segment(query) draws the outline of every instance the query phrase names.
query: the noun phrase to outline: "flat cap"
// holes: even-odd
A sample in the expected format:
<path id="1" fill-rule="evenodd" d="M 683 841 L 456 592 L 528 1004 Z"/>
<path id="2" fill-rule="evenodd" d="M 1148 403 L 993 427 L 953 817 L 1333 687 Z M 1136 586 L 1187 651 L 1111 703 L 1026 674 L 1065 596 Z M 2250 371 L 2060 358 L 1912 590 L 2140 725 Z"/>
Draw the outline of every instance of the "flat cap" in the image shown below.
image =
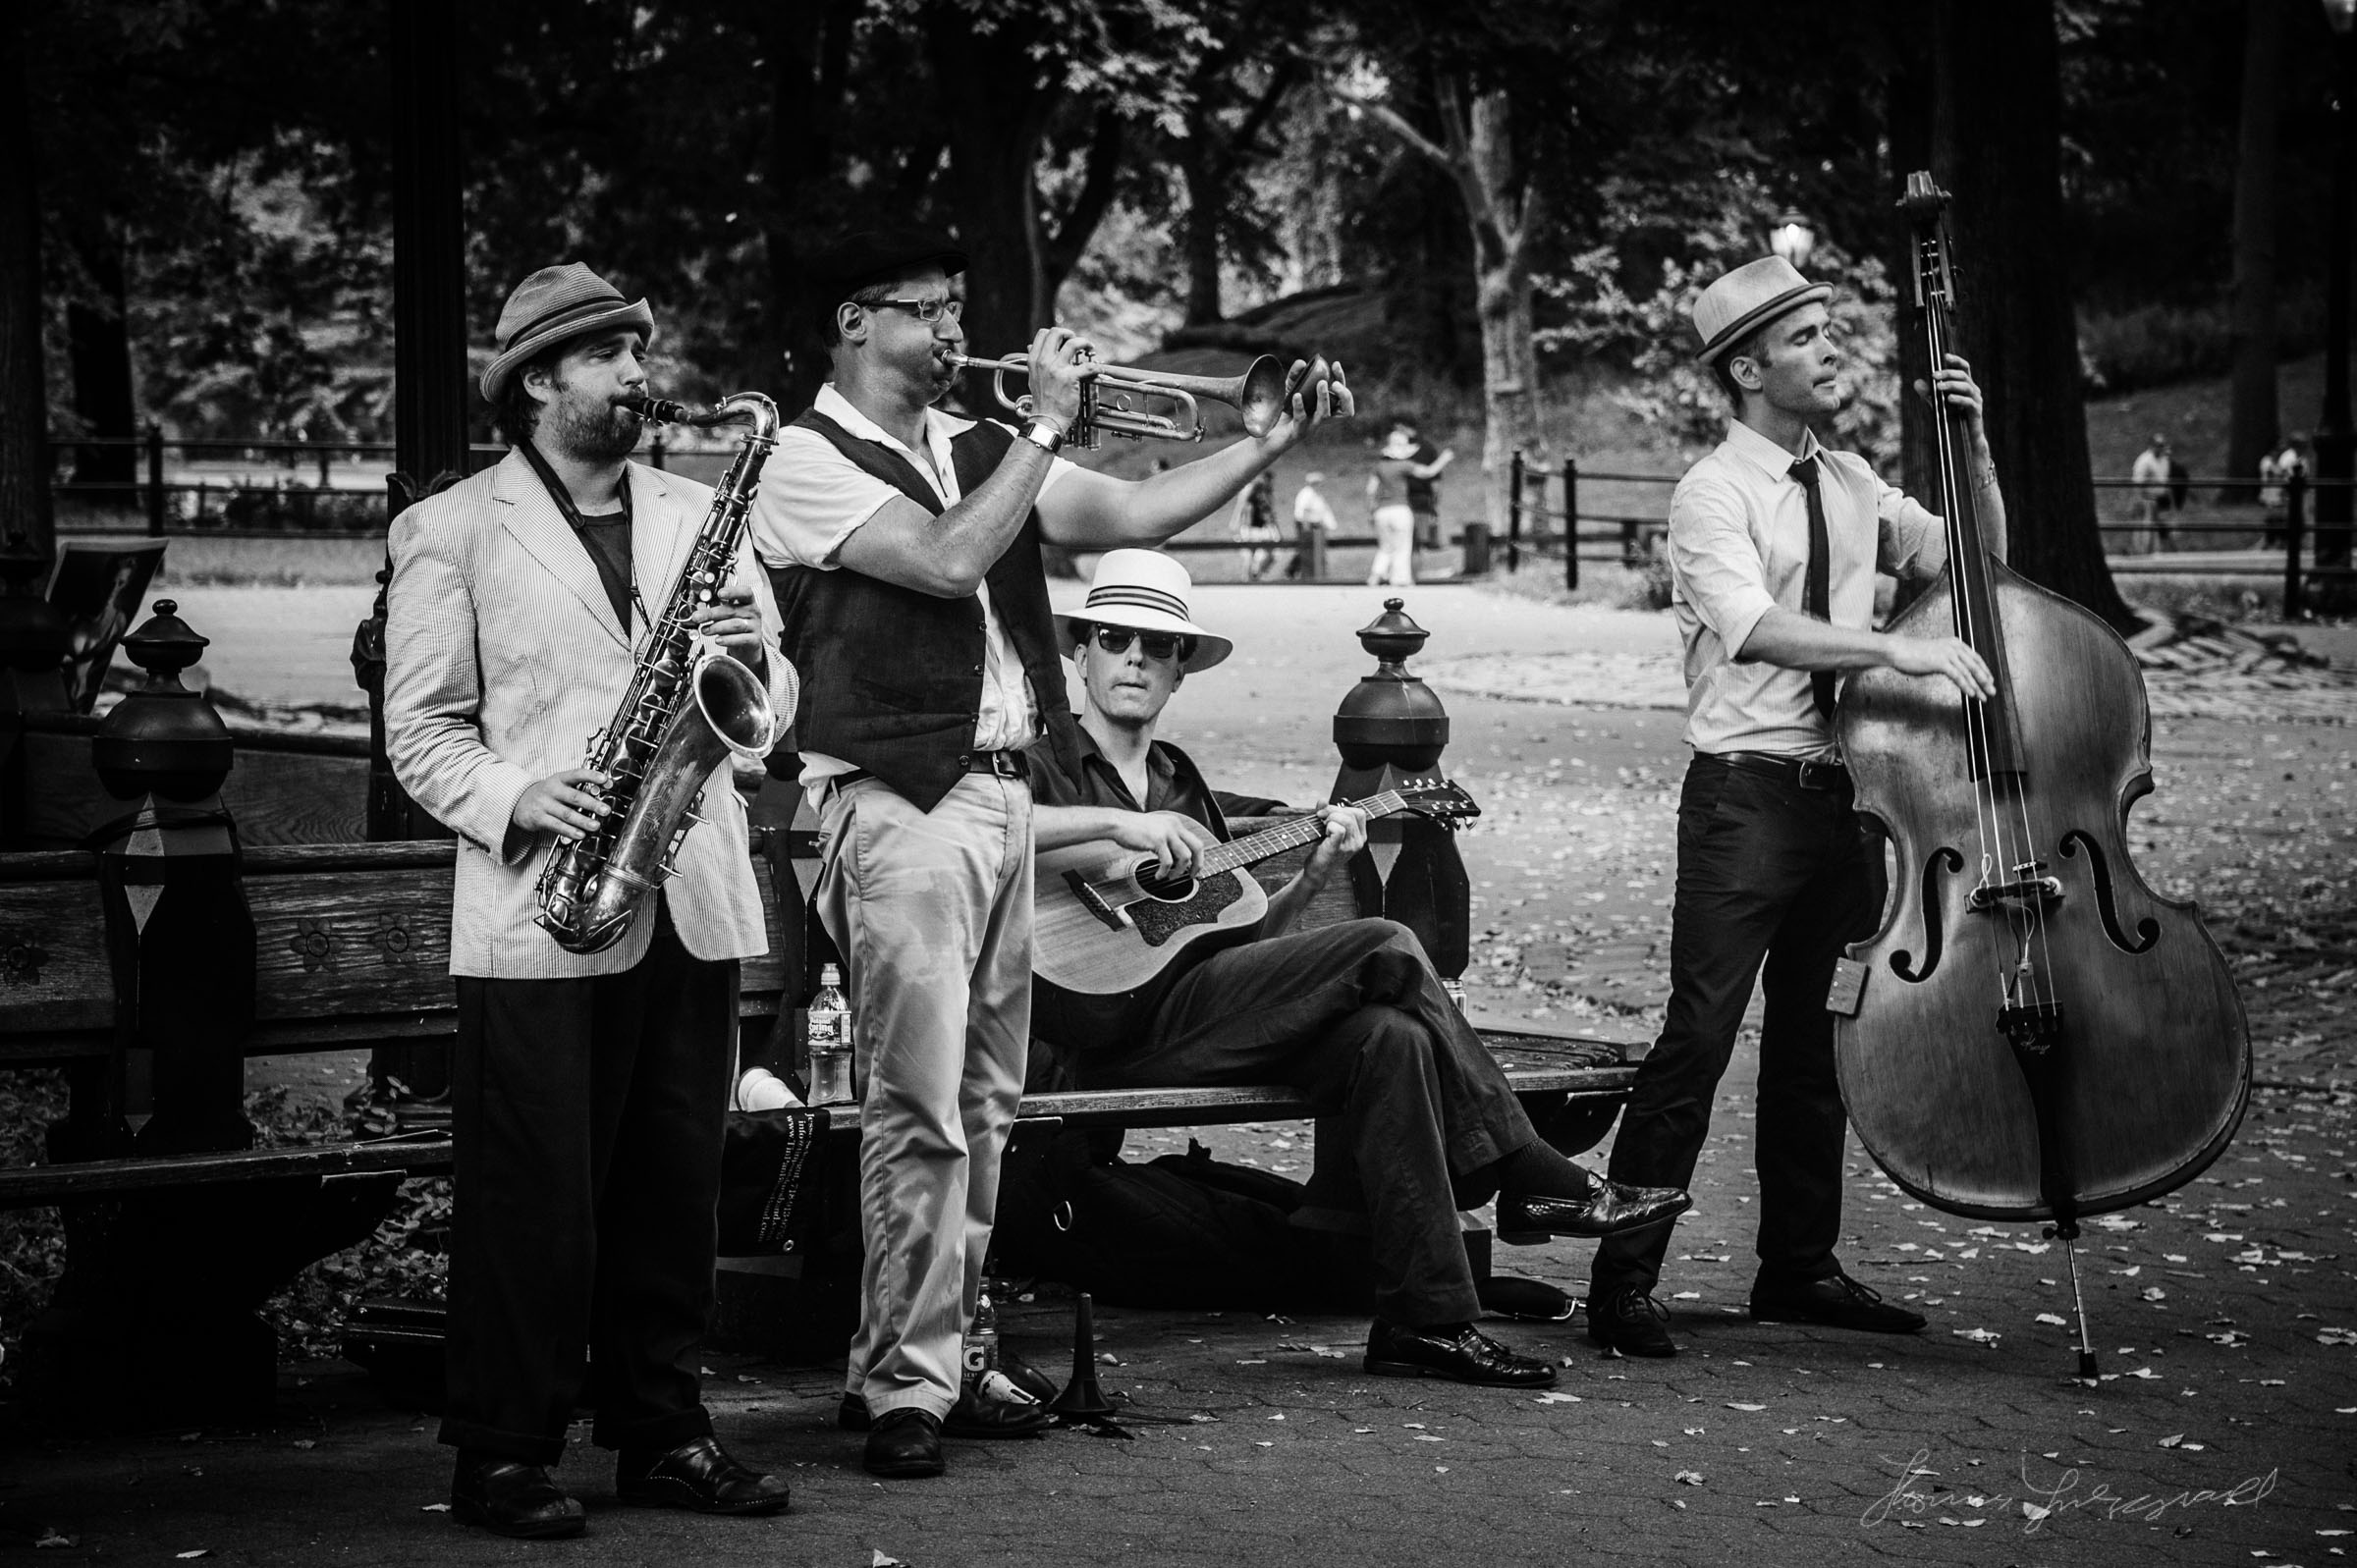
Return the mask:
<path id="1" fill-rule="evenodd" d="M 926 265 L 937 265 L 953 276 L 966 270 L 967 253 L 939 232 L 915 227 L 896 227 L 853 232 L 812 259 L 810 270 L 815 283 L 846 295 Z"/>

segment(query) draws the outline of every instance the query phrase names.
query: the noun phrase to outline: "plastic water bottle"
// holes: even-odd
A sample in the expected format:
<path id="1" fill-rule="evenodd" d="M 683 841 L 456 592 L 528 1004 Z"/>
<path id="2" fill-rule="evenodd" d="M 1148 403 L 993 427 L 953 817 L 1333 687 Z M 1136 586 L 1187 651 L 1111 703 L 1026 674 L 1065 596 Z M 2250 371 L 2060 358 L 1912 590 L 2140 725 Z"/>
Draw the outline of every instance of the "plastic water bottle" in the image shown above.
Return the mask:
<path id="1" fill-rule="evenodd" d="M 964 1339 L 962 1354 L 963 1373 L 967 1379 L 977 1379 L 1000 1369 L 1000 1345 L 997 1310 L 987 1286 L 979 1293 L 972 1327 Z"/>
<path id="2" fill-rule="evenodd" d="M 1464 1013 L 1467 1005 L 1465 992 L 1461 982 L 1455 979 L 1444 977 L 1442 982 L 1445 993 L 1454 1004 L 1460 1015 Z"/>
<path id="3" fill-rule="evenodd" d="M 810 1048 L 810 1106 L 852 1104 L 853 1019 L 841 986 L 841 975 L 835 963 L 823 965 L 820 988 L 808 1010 L 808 1033 Z"/>

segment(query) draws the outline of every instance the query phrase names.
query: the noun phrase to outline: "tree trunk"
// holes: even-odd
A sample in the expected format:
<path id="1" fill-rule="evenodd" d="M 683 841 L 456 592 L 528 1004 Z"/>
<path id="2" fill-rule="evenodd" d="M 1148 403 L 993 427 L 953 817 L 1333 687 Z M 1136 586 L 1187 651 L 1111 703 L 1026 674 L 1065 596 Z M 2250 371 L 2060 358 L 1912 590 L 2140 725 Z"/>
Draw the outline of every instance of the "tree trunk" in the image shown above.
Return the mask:
<path id="1" fill-rule="evenodd" d="M 1483 464 L 1486 517 L 1495 535 L 1503 537 L 1509 518 L 1512 455 L 1518 450 L 1534 460 L 1544 460 L 1546 445 L 1538 417 L 1538 371 L 1533 333 L 1533 290 L 1525 245 L 1532 216 L 1530 196 L 1514 199 L 1509 97 L 1502 88 L 1475 96 L 1466 119 L 1466 144 L 1472 177 L 1480 188 L 1483 202 L 1473 213 L 1472 236 L 1476 250 L 1478 315 L 1481 323 L 1486 422 Z M 1453 93 L 1443 101 L 1449 110 Z"/>
<path id="2" fill-rule="evenodd" d="M 955 5 L 938 5 L 929 12 L 929 51 L 950 133 L 951 197 L 959 240 L 968 254 L 964 316 L 971 353 L 995 358 L 1026 349 L 1033 331 L 1048 323 L 1034 315 L 1042 245 L 1038 233 L 1036 163 L 1046 124 L 1047 94 L 1034 85 L 1039 68 L 1030 53 L 1037 26 L 1008 18 L 988 33 L 974 29 L 969 14 Z"/>
<path id="3" fill-rule="evenodd" d="M 0 21 L 0 136 L 11 150 L 0 162 L 0 587 L 37 595 L 55 547 L 45 450 L 46 409 L 38 201 L 28 99 L 24 14 L 11 7 Z"/>
<path id="4" fill-rule="evenodd" d="M 1931 406 L 1911 392 L 1917 383 L 1930 381 L 1929 352 L 1921 333 L 1909 329 L 1915 253 L 1913 229 L 1897 205 L 1908 173 L 1933 167 L 1933 112 L 1936 90 L 1926 30 L 1905 22 L 1889 27 L 1894 60 L 1885 83 L 1885 135 L 1889 149 L 1888 180 L 1891 247 L 1885 253 L 1897 299 L 1897 366 L 1900 386 L 1901 490 L 1918 499 L 1937 494 L 1937 464 Z"/>
<path id="5" fill-rule="evenodd" d="M 2248 0 L 2233 221 L 2233 356 L 2231 411 L 2226 472 L 2230 477 L 2256 479 L 2261 459 L 2272 452 L 2279 435 L 2276 371 L 2275 262 L 2280 104 L 2284 93 L 2284 8 L 2268 0 Z M 2256 500 L 2255 490 L 2231 486 L 2222 499 L 2249 505 Z"/>
<path id="6" fill-rule="evenodd" d="M 1221 164 L 1210 141 L 1216 132 L 1211 116 L 1202 110 L 1199 91 L 1195 107 L 1188 114 L 1188 135 L 1174 152 L 1187 191 L 1188 207 L 1181 233 L 1186 279 L 1183 326 L 1207 325 L 1224 320 L 1221 284 L 1221 218 L 1224 202 Z"/>
<path id="7" fill-rule="evenodd" d="M 127 296 L 124 249 L 120 233 L 110 225 L 95 231 L 82 252 L 84 266 L 104 297 L 97 301 L 76 299 L 68 305 L 68 341 L 76 409 L 90 436 L 128 439 L 137 435 L 134 382 L 125 307 Z M 75 482 L 84 484 L 122 484 L 134 481 L 138 454 L 135 447 L 76 448 Z"/>
<path id="8" fill-rule="evenodd" d="M 1539 422 L 1536 351 L 1532 338 L 1533 293 L 1525 243 L 1539 221 L 1540 197 L 1535 184 L 1517 173 L 1511 131 L 1511 99 L 1503 87 L 1468 96 L 1462 80 L 1445 75 L 1435 84 L 1443 140 L 1436 143 L 1390 106 L 1340 95 L 1454 182 L 1465 212 L 1475 253 L 1476 304 L 1482 339 L 1486 427 L 1484 447 L 1485 514 L 1495 532 L 1506 529 L 1511 505 L 1511 459 L 1517 449 L 1534 460 L 1545 458 L 1545 445 Z"/>
<path id="9" fill-rule="evenodd" d="M 2006 502 L 2011 565 L 2033 580 L 2071 599 L 2124 631 L 2140 623 L 2118 594 L 2104 557 L 2092 488 L 2068 259 L 2055 253 L 2061 233 L 2058 50 L 2053 0 L 1938 0 L 1933 9 L 1936 90 L 1933 169 L 1955 197 L 1949 218 L 1959 256 L 1960 341 L 1986 396 L 1988 432 Z"/>
<path id="10" fill-rule="evenodd" d="M 813 161 L 813 138 L 823 115 L 817 67 L 817 47 L 824 7 L 817 0 L 782 1 L 767 11 L 763 47 L 772 104 L 765 173 L 764 232 L 768 299 L 763 338 L 781 408 L 797 411 L 810 404 L 828 369 L 815 327 L 821 303 L 813 297 L 801 247 L 811 228 L 806 196 L 811 175 L 826 172 Z"/>

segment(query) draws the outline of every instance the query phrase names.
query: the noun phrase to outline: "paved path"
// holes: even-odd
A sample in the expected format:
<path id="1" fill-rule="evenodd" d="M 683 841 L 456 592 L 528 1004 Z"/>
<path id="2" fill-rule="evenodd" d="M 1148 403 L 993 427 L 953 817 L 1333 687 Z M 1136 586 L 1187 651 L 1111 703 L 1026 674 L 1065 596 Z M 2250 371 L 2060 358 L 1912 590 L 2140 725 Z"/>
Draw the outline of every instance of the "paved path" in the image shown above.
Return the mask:
<path id="1" fill-rule="evenodd" d="M 734 1446 L 795 1477 L 796 1513 L 771 1522 L 703 1521 L 604 1506 L 601 1459 L 581 1448 L 564 1473 L 593 1499 L 590 1541 L 537 1552 L 459 1532 L 436 1512 L 448 1471 L 426 1425 L 374 1405 L 345 1369 L 289 1374 L 286 1422 L 272 1430 L 0 1448 L 0 1543 L 71 1536 L 53 1555 L 271 1563 L 566 1560 L 871 1564 L 877 1551 L 921 1568 L 973 1564 L 1724 1563 L 2324 1564 L 2346 1560 L 2357 1531 L 2357 1052 L 2347 1008 L 2357 972 L 2357 764 L 2349 726 L 2161 715 L 2154 743 L 2158 789 L 2133 818 L 2138 869 L 2163 892 L 2199 895 L 2243 979 L 2263 1083 L 2240 1137 L 2210 1172 L 2161 1202 L 2090 1225 L 2080 1256 L 2107 1379 L 2091 1389 L 2071 1381 L 2061 1252 L 2032 1227 L 1981 1225 L 1916 1206 L 1851 1147 L 1844 1257 L 1858 1276 L 1933 1319 L 1923 1336 L 1892 1341 L 1747 1322 L 1754 1183 L 1748 1150 L 1756 1041 L 1743 1039 L 1662 1288 L 1683 1353 L 1669 1363 L 1598 1358 L 1573 1325 L 1494 1325 L 1504 1338 L 1563 1361 L 1555 1398 L 1366 1378 L 1356 1366 L 1364 1321 L 1101 1310 L 1102 1381 L 1144 1413 L 1128 1442 L 1067 1433 L 1030 1445 L 955 1444 L 946 1481 L 879 1486 L 829 1423 L 833 1374 L 715 1358 L 719 1423 Z M 1452 694 L 1451 768 L 1489 808 L 1463 841 L 1476 885 L 1476 1002 L 1633 1039 L 1651 1034 L 1662 997 L 1679 714 Z M 1239 629 L 1239 657 L 1188 683 L 1173 708 L 1174 730 L 1223 781 L 1306 800 L 1332 784 L 1332 706 L 1369 662 L 1346 635 L 1375 615 L 1382 595 L 1358 588 L 1205 590 L 1200 619 Z M 1663 618 L 1557 610 L 1451 586 L 1406 591 L 1436 666 L 1485 650 L 1655 660 Z M 1296 1174 L 1306 1159 L 1305 1128 L 1272 1123 L 1206 1134 L 1223 1155 Z M 296 618 L 272 614 L 250 637 L 225 610 L 207 625 L 219 671 L 262 671 Z M 1010 1311 L 1010 1342 L 1060 1376 L 1068 1362 L 1068 1309 L 1046 1298 Z M 1502 1249 L 1498 1266 L 1580 1290 L 1587 1246 Z M 1137 1157 L 1184 1140 L 1178 1133 L 1133 1138 Z"/>

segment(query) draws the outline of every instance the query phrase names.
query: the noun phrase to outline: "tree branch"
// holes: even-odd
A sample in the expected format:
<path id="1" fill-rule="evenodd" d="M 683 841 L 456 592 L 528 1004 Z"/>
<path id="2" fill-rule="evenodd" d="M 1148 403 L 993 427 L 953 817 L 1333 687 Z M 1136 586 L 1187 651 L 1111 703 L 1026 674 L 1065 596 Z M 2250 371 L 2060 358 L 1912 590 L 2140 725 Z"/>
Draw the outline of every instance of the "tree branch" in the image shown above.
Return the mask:
<path id="1" fill-rule="evenodd" d="M 1427 137 L 1395 110 L 1384 104 L 1346 91 L 1331 82 L 1325 82 L 1322 87 L 1328 97 L 1342 107 L 1367 116 L 1413 151 L 1454 177 L 1460 175 L 1460 165 L 1451 152 Z"/>

